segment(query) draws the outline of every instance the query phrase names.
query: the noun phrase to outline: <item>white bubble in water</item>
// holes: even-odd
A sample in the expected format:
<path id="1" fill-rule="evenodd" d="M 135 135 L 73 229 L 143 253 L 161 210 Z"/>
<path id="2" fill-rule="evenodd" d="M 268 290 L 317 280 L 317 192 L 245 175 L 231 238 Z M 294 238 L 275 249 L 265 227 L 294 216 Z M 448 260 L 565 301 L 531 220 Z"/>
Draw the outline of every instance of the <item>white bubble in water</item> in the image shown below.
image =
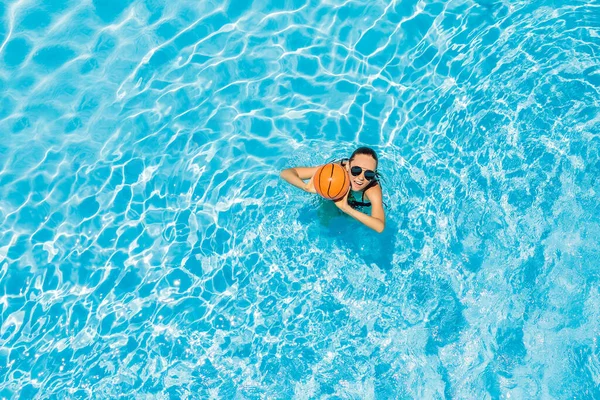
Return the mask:
<path id="1" fill-rule="evenodd" d="M 178 279 L 174 281 L 174 285 L 176 286 L 180 286 L 180 280 Z"/>

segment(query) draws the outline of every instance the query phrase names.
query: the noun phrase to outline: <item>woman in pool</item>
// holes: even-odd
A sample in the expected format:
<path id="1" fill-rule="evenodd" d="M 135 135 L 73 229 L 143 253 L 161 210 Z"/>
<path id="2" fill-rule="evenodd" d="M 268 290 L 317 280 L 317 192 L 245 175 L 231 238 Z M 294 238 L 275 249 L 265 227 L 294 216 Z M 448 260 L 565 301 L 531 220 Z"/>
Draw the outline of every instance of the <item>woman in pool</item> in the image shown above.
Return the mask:
<path id="1" fill-rule="evenodd" d="M 335 203 L 340 210 L 356 219 L 379 233 L 385 229 L 385 215 L 383 206 L 381 186 L 379 185 L 377 172 L 378 158 L 374 150 L 367 147 L 360 147 L 354 151 L 349 159 L 343 159 L 339 162 L 349 173 L 351 184 L 350 189 L 346 195 Z M 311 193 L 316 193 L 313 181 L 313 177 L 319 166 L 313 167 L 301 167 L 289 168 L 282 171 L 280 176 L 290 184 Z M 371 207 L 371 215 L 365 214 L 357 208 Z M 355 199 L 354 192 L 361 193 L 361 202 Z M 308 183 L 303 181 L 309 179 Z"/>

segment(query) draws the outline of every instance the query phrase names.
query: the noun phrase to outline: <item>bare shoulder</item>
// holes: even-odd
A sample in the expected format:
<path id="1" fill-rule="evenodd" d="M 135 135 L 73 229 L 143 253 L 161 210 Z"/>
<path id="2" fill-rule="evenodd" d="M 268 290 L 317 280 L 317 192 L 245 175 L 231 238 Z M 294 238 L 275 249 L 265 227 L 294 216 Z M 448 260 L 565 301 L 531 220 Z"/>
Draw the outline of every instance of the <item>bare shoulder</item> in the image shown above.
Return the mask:
<path id="1" fill-rule="evenodd" d="M 385 212 L 383 206 L 382 193 L 381 186 L 378 184 L 368 188 L 365 192 L 365 194 L 368 198 L 372 205 L 371 212 L 371 216 L 380 220 L 385 224 Z"/>
<path id="2" fill-rule="evenodd" d="M 381 203 L 382 201 L 382 192 L 380 184 L 376 184 L 365 190 L 365 197 L 367 197 L 372 203 L 376 202 Z"/>

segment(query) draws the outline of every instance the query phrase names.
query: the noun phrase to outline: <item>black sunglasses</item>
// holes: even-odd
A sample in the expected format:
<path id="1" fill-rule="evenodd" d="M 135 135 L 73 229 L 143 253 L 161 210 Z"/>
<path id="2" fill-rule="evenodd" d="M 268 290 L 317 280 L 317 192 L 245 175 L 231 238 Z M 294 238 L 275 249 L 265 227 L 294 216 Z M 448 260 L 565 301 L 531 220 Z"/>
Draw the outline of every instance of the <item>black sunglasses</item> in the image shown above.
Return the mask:
<path id="1" fill-rule="evenodd" d="M 370 181 L 374 179 L 376 177 L 377 173 L 371 170 L 364 170 L 364 178 Z M 353 176 L 359 176 L 363 170 L 361 167 L 357 166 L 353 166 L 350 171 Z"/>

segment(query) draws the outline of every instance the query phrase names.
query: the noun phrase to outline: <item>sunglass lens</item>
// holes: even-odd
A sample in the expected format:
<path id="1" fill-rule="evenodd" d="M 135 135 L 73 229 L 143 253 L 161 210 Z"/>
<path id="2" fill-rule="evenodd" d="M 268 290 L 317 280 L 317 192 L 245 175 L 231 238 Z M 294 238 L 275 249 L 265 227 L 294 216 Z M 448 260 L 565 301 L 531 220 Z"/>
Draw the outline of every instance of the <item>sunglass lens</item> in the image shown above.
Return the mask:
<path id="1" fill-rule="evenodd" d="M 360 167 L 356 166 L 355 166 L 351 168 L 351 173 L 353 176 L 357 176 L 361 174 L 362 170 Z"/>
<path id="2" fill-rule="evenodd" d="M 368 170 L 369 171 L 365 171 L 364 175 L 367 180 L 373 180 L 375 177 L 375 172 Z"/>

